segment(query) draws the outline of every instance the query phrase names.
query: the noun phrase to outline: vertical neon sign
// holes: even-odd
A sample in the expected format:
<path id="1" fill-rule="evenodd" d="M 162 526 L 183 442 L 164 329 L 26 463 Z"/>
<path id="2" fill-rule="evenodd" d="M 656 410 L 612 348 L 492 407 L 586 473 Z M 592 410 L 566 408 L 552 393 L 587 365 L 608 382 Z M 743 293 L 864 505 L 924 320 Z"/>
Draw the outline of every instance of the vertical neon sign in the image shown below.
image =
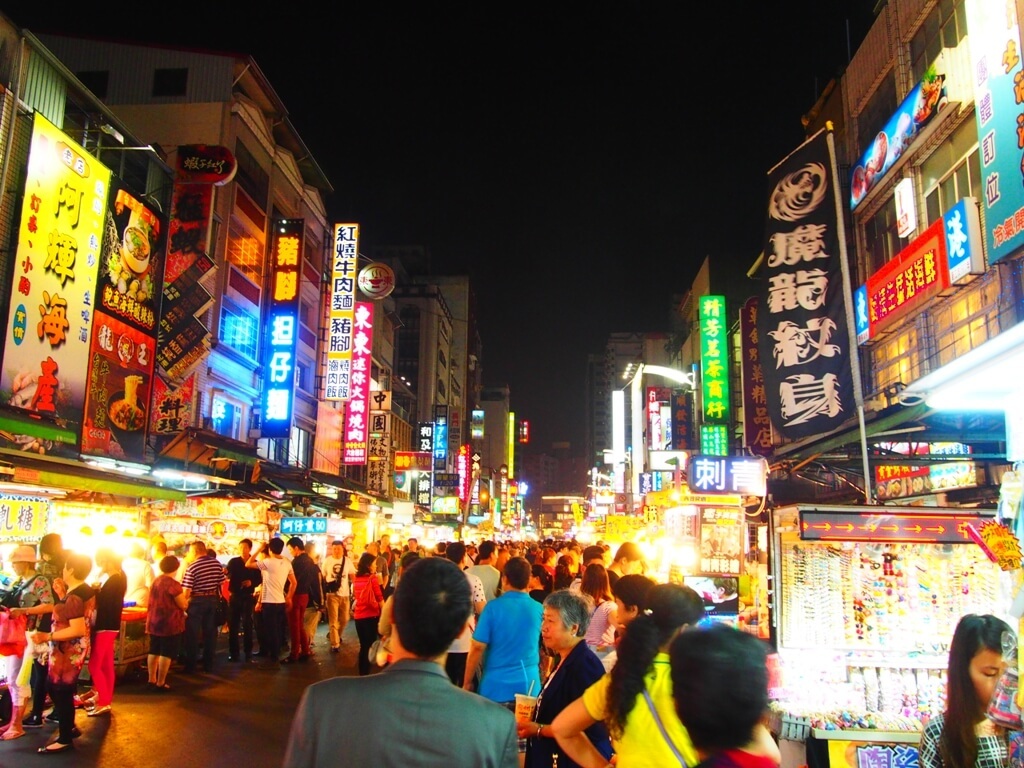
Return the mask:
<path id="1" fill-rule="evenodd" d="M 303 251 L 304 219 L 286 219 L 275 222 L 271 246 L 271 285 L 264 385 L 262 403 L 263 407 L 262 434 L 264 438 L 289 438 L 292 422 L 299 297 L 300 265 Z"/>

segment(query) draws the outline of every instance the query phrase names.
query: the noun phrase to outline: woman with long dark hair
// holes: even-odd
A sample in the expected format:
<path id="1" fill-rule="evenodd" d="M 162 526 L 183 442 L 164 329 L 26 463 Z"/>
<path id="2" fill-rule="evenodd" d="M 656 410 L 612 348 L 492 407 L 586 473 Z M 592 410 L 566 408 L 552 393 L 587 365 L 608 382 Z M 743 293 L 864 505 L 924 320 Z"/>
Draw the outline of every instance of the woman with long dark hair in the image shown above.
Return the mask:
<path id="1" fill-rule="evenodd" d="M 986 717 L 986 711 L 1000 677 L 1006 666 L 1002 654 L 1002 638 L 1006 632 L 1015 648 L 1016 642 L 1010 627 L 1002 620 L 992 615 L 967 614 L 960 619 L 954 633 L 949 652 L 945 712 L 934 715 L 929 721 L 923 733 L 920 749 L 920 768 L 994 768 L 1007 764 L 1007 742 L 1005 731 Z"/>
<path id="2" fill-rule="evenodd" d="M 672 584 L 658 584 L 651 588 L 647 598 L 647 607 L 630 622 L 618 645 L 618 659 L 613 669 L 561 712 L 550 727 L 563 751 L 581 766 L 603 766 L 607 763 L 583 732 L 599 720 L 607 726 L 615 748 L 618 767 L 693 765 L 700 761 L 676 713 L 672 693 L 669 647 L 679 633 L 697 624 L 705 615 L 703 598 L 690 587 Z"/>
<path id="3" fill-rule="evenodd" d="M 567 555 L 563 555 L 558 558 L 554 571 L 553 590 L 569 588 L 575 578 L 575 573 L 573 569 L 573 561 L 571 557 Z"/>
<path id="4" fill-rule="evenodd" d="M 358 657 L 358 667 L 359 675 L 364 676 L 370 673 L 369 649 L 378 636 L 378 624 L 384 599 L 381 583 L 377 573 L 377 557 L 369 552 L 364 552 L 359 559 L 352 588 L 355 601 L 353 613 L 360 645 Z"/>
<path id="5" fill-rule="evenodd" d="M 581 593 L 590 596 L 595 604 L 586 634 L 585 640 L 592 650 L 600 654 L 607 652 L 613 647 L 615 640 L 616 624 L 615 620 L 616 606 L 605 567 L 598 563 L 591 563 L 584 568 L 580 588 Z"/>

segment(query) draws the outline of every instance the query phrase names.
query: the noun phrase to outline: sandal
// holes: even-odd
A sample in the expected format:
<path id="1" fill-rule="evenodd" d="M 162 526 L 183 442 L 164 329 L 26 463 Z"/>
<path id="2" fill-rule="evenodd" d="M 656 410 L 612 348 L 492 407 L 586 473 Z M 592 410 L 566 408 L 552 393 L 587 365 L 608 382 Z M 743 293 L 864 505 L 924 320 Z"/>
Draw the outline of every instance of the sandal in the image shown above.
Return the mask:
<path id="1" fill-rule="evenodd" d="M 157 685 L 155 686 L 158 691 L 168 691 L 172 690 L 171 686 L 169 684 L 165 683 L 162 685 Z"/>
<path id="2" fill-rule="evenodd" d="M 37 749 L 37 753 L 42 754 L 54 754 L 63 752 L 74 749 L 74 745 L 72 743 L 64 744 L 56 741 Z"/>
<path id="3" fill-rule="evenodd" d="M 0 737 L 0 740 L 7 741 L 13 740 L 21 737 L 27 734 L 22 730 L 15 731 L 9 728 L 7 728 Z"/>

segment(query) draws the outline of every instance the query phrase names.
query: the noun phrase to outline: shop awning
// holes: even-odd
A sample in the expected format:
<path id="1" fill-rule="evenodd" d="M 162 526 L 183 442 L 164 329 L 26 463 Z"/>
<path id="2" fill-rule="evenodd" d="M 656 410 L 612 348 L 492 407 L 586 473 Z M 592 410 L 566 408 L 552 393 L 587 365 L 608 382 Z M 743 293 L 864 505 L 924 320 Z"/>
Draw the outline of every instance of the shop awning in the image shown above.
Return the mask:
<path id="1" fill-rule="evenodd" d="M 290 496 L 314 496 L 318 495 L 312 489 L 311 484 L 289 478 L 277 477 L 268 477 L 264 475 L 261 479 L 268 485 Z"/>
<path id="2" fill-rule="evenodd" d="M 83 463 L 54 457 L 27 457 L 24 452 L 0 448 L 0 456 L 8 460 L 15 471 L 10 480 L 16 483 L 74 491 L 89 491 L 133 498 L 142 498 L 154 500 L 185 501 L 186 495 L 183 491 L 158 485 L 150 480 L 88 466 Z"/>
<path id="3" fill-rule="evenodd" d="M 1000 457 L 987 450 L 1005 440 L 1005 428 L 1000 415 L 981 412 L 939 412 L 922 402 L 911 406 L 895 405 L 879 413 L 877 417 L 865 423 L 865 435 L 869 444 L 881 442 L 946 443 L 961 443 L 969 445 L 974 449 L 970 457 L 979 460 Z M 800 460 L 844 451 L 855 463 L 860 460 L 860 427 L 855 426 L 843 428 L 826 435 L 808 438 L 778 447 L 775 452 L 775 460 Z M 914 461 L 920 463 L 932 460 L 928 455 L 914 455 Z M 933 460 L 950 461 L 950 455 L 937 455 Z"/>
<path id="4" fill-rule="evenodd" d="M 20 409 L 5 407 L 0 410 L 0 432 L 5 432 L 11 435 L 26 435 L 43 440 L 48 440 L 74 446 L 77 442 L 77 436 L 74 430 L 64 426 L 62 422 Z"/>
<path id="5" fill-rule="evenodd" d="M 160 453 L 160 457 L 181 462 L 185 468 L 198 466 L 222 469 L 222 463 L 236 463 L 249 466 L 260 460 L 255 447 L 243 442 L 231 439 L 207 430 L 191 427 L 185 429 L 171 440 Z"/>

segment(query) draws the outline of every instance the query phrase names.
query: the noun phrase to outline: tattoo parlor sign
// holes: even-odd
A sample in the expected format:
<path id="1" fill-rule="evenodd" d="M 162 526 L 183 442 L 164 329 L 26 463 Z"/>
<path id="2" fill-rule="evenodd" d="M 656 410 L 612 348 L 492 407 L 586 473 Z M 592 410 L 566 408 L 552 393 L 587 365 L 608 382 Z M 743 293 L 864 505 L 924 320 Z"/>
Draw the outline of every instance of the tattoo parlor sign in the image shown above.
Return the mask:
<path id="1" fill-rule="evenodd" d="M 765 394 L 772 422 L 785 437 L 796 438 L 824 433 L 842 424 L 854 411 L 854 391 L 847 326 L 840 245 L 842 221 L 837 220 L 837 193 L 832 135 L 824 130 L 799 147 L 769 173 L 765 242 L 764 290 L 758 307 L 758 334 L 765 384 Z"/>

